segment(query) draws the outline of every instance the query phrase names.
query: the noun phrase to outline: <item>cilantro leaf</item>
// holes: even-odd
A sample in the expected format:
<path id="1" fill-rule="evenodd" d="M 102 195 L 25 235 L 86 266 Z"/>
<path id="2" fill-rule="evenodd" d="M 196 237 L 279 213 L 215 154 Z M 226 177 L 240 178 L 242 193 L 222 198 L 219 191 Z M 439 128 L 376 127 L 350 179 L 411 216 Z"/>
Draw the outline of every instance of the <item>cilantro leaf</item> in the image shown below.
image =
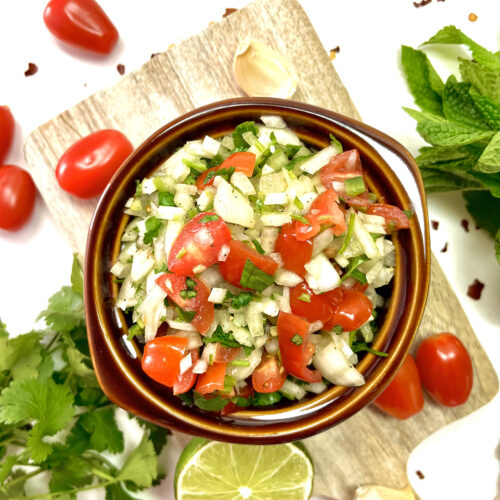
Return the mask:
<path id="1" fill-rule="evenodd" d="M 146 232 L 143 240 L 146 245 L 150 243 L 154 240 L 152 239 L 157 237 L 163 223 L 161 219 L 154 216 L 148 218 L 145 222 Z"/>
<path id="2" fill-rule="evenodd" d="M 75 455 L 65 456 L 65 458 L 58 466 L 52 469 L 49 485 L 51 492 L 61 492 L 88 485 L 92 482 L 93 478 L 92 474 L 89 470 L 89 465 L 87 460 Z"/>
<path id="3" fill-rule="evenodd" d="M 40 344 L 41 334 L 38 332 L 32 332 L 10 339 L 7 337 L 0 337 L 0 372 L 5 371 L 9 371 L 13 380 L 38 377 L 38 369 L 42 361 L 42 347 Z"/>
<path id="4" fill-rule="evenodd" d="M 260 407 L 261 406 L 269 406 L 275 404 L 280 401 L 283 397 L 281 393 L 276 391 L 276 392 L 267 393 L 263 393 L 255 392 L 252 398 L 252 405 Z"/>
<path id="5" fill-rule="evenodd" d="M 231 300 L 231 307 L 234 309 L 239 309 L 249 304 L 256 296 L 250 292 L 243 291 L 237 295 L 235 295 L 228 291 L 226 294 L 225 300 Z"/>
<path id="6" fill-rule="evenodd" d="M 224 332 L 221 326 L 219 324 L 216 329 L 211 336 L 204 336 L 202 340 L 204 344 L 212 343 L 216 342 L 220 343 L 224 347 L 229 348 L 233 348 L 242 347 L 247 355 L 255 348 L 247 346 L 241 344 L 236 340 L 231 332 Z"/>
<path id="7" fill-rule="evenodd" d="M 174 201 L 174 195 L 171 193 L 167 191 L 163 191 L 158 193 L 158 202 L 160 206 L 173 206 L 175 207 L 176 205 Z"/>
<path id="8" fill-rule="evenodd" d="M 105 500 L 138 500 L 130 494 L 121 483 L 116 483 L 106 487 L 106 493 Z"/>
<path id="9" fill-rule="evenodd" d="M 194 392 L 194 404 L 201 409 L 207 411 L 219 411 L 225 406 L 229 403 L 229 400 L 218 395 L 209 399 L 207 399 L 195 391 Z"/>
<path id="10" fill-rule="evenodd" d="M 243 138 L 243 134 L 247 132 L 252 132 L 256 137 L 258 134 L 258 128 L 253 121 L 247 121 L 237 126 L 235 130 L 232 134 L 233 139 L 235 148 L 241 148 L 248 149 L 249 145 Z"/>
<path id="11" fill-rule="evenodd" d="M 167 437 L 170 433 L 170 431 L 164 428 L 155 425 L 140 418 L 134 416 L 133 418 L 137 421 L 139 425 L 147 431 L 149 431 L 149 437 L 153 444 L 156 453 L 158 456 L 162 452 L 163 448 L 167 442 Z M 130 413 L 128 417 L 132 417 Z"/>
<path id="12" fill-rule="evenodd" d="M 85 383 L 88 386 L 98 387 L 97 379 L 93 370 L 89 367 L 90 363 L 90 358 L 74 347 L 69 346 L 66 350 L 65 354 L 70 372 L 74 375 L 81 378 Z"/>
<path id="13" fill-rule="evenodd" d="M 500 266 L 500 227 L 495 236 L 495 255 L 498 263 Z"/>
<path id="14" fill-rule="evenodd" d="M 77 254 L 74 254 L 71 275 L 71 283 L 74 291 L 83 297 L 83 271 L 82 267 L 79 262 Z"/>
<path id="15" fill-rule="evenodd" d="M 103 408 L 84 413 L 78 418 L 78 422 L 90 436 L 90 444 L 92 448 L 100 452 L 106 450 L 112 453 L 119 453 L 123 451 L 124 443 L 123 435 L 116 423 L 114 413 L 114 409 L 108 408 Z"/>
<path id="16" fill-rule="evenodd" d="M 140 488 L 149 488 L 158 475 L 157 468 L 158 463 L 156 454 L 152 443 L 145 433 L 140 443 L 137 446 L 128 456 L 123 466 L 116 476 L 119 481 L 130 481 Z"/>
<path id="17" fill-rule="evenodd" d="M 65 286 L 58 292 L 53 295 L 49 300 L 48 308 L 39 315 L 38 319 L 44 318 L 47 325 L 58 331 L 69 331 L 84 322 L 84 309 L 82 296 L 76 292 L 72 287 Z"/>
<path id="18" fill-rule="evenodd" d="M 261 292 L 270 285 L 274 282 L 274 276 L 270 275 L 266 273 L 260 269 L 249 259 L 247 259 L 244 266 L 240 280 L 240 285 L 244 288 L 250 288 Z"/>
<path id="19" fill-rule="evenodd" d="M 221 176 L 222 177 L 229 182 L 229 180 L 231 176 L 235 171 L 235 167 L 226 167 L 228 168 L 223 168 L 216 170 L 212 170 L 208 172 L 203 182 L 203 184 L 207 184 L 210 180 L 217 176 Z"/>

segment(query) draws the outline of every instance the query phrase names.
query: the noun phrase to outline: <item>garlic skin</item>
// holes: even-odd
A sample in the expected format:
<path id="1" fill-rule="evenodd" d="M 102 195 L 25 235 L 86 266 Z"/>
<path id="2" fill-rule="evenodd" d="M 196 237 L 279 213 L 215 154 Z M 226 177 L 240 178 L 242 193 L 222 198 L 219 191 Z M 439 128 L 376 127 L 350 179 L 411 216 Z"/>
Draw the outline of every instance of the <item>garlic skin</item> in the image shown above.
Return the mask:
<path id="1" fill-rule="evenodd" d="M 298 81 L 297 75 L 291 63 L 278 52 L 259 40 L 245 40 L 237 47 L 233 63 L 233 71 L 239 87 L 250 97 L 266 97 L 289 98 L 295 93 Z"/>
<path id="2" fill-rule="evenodd" d="M 401 490 L 378 485 L 367 485 L 356 488 L 354 495 L 353 500 L 417 500 L 410 486 L 408 486 Z"/>

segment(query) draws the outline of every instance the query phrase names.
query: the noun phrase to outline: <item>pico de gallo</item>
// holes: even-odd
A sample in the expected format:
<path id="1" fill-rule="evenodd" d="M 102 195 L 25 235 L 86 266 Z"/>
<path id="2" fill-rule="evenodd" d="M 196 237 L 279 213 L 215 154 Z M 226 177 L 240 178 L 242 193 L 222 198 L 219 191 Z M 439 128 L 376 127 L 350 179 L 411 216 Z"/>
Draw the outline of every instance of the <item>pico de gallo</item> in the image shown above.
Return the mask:
<path id="1" fill-rule="evenodd" d="M 259 407 L 277 404 L 281 399 L 300 400 L 308 394 L 319 394 L 330 385 L 357 386 L 364 384 L 364 377 L 356 368 L 359 354 L 366 351 L 385 356 L 371 347 L 377 331 L 376 318 L 386 299 L 376 290 L 390 283 L 394 275 L 395 253 L 390 233 L 409 227 L 409 213 L 380 201 L 367 188 L 361 159 L 357 149 L 344 151 L 341 143 L 331 134 L 329 146 L 317 151 L 302 142 L 279 116 L 261 116 L 261 123 L 243 122 L 229 135 L 190 141 L 171 155 L 150 177 L 137 181 L 136 194 L 127 201 L 125 211 L 131 218 L 122 235 L 122 248 L 110 272 L 120 284 L 115 306 L 126 312 L 129 319 L 129 339 L 135 337 L 143 346 L 142 368 L 150 378 L 168 387 L 188 404 L 210 411 L 228 413 L 244 407 Z"/>

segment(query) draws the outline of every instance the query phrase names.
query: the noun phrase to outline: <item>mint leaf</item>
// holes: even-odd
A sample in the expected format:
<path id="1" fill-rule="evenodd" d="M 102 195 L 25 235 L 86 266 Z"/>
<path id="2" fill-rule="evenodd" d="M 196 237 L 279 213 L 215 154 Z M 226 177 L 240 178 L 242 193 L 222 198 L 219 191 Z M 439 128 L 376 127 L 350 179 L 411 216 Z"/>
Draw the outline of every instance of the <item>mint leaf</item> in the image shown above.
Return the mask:
<path id="1" fill-rule="evenodd" d="M 471 171 L 471 176 L 483 186 L 481 187 L 488 189 L 493 196 L 500 199 L 500 173 L 489 174 L 485 174 L 481 172 Z"/>
<path id="2" fill-rule="evenodd" d="M 72 269 L 71 274 L 71 283 L 74 291 L 82 296 L 83 296 L 83 271 L 82 267 L 79 261 L 76 252 L 73 257 Z"/>
<path id="3" fill-rule="evenodd" d="M 250 288 L 262 292 L 266 288 L 271 285 L 274 281 L 274 276 L 270 275 L 266 273 L 260 269 L 249 259 L 247 259 L 244 266 L 240 280 L 241 287 L 246 288 Z"/>
<path id="4" fill-rule="evenodd" d="M 474 169 L 486 173 L 493 173 L 500 172 L 500 132 L 497 132 L 493 137 L 482 153 Z"/>
<path id="5" fill-rule="evenodd" d="M 481 187 L 481 184 L 477 181 L 465 179 L 455 175 L 435 169 L 429 168 L 421 168 L 421 174 L 424 184 L 425 189 L 428 194 L 442 192 L 469 189 L 477 189 Z"/>
<path id="6" fill-rule="evenodd" d="M 53 295 L 49 300 L 48 308 L 39 315 L 38 319 L 44 318 L 47 325 L 58 331 L 68 331 L 74 328 L 84 322 L 84 309 L 82 296 L 74 291 L 72 287 L 65 286 L 58 292 Z"/>
<path id="7" fill-rule="evenodd" d="M 116 423 L 114 413 L 114 409 L 107 408 L 94 410 L 83 414 L 78 418 L 78 422 L 90 436 L 90 444 L 93 449 L 100 452 L 107 450 L 112 453 L 119 453 L 123 451 L 124 443 L 123 435 Z"/>
<path id="8" fill-rule="evenodd" d="M 145 433 L 139 445 L 128 455 L 122 468 L 118 473 L 117 480 L 122 481 L 130 481 L 140 488 L 146 488 L 150 487 L 157 476 L 157 457 L 153 445 Z"/>
<path id="9" fill-rule="evenodd" d="M 469 82 L 480 94 L 489 99 L 496 105 L 500 105 L 500 72 L 498 69 L 479 65 L 477 62 L 459 58 L 459 70 L 463 81 Z"/>
<path id="10" fill-rule="evenodd" d="M 466 207 L 478 226 L 488 232 L 492 238 L 495 238 L 500 227 L 500 199 L 493 197 L 487 190 L 471 190 L 463 193 L 463 196 L 466 202 Z"/>
<path id="11" fill-rule="evenodd" d="M 421 109 L 437 115 L 442 115 L 442 100 L 441 95 L 444 87 L 443 83 L 431 64 L 426 54 L 420 51 L 407 46 L 402 46 L 401 51 L 401 60 L 403 68 L 410 91 L 414 98 L 415 102 Z"/>
<path id="12" fill-rule="evenodd" d="M 461 44 L 467 46 L 470 50 L 473 58 L 478 64 L 500 70 L 500 59 L 494 54 L 475 42 L 454 26 L 450 25 L 443 28 L 427 41 L 421 45 L 440 44 Z"/>
<path id="13" fill-rule="evenodd" d="M 470 157 L 470 152 L 467 148 L 467 146 L 449 146 L 445 147 L 422 147 L 419 151 L 419 155 L 415 159 L 419 167 L 432 165 L 437 162 L 443 162 L 464 159 Z"/>
<path id="14" fill-rule="evenodd" d="M 256 137 L 258 134 L 258 128 L 253 121 L 247 121 L 237 126 L 235 130 L 232 134 L 233 139 L 235 148 L 242 148 L 243 150 L 248 149 L 249 145 L 243 138 L 243 133 L 252 132 Z"/>
<path id="15" fill-rule="evenodd" d="M 36 420 L 35 426 L 30 430 L 27 445 L 33 459 L 37 463 L 44 461 L 52 450 L 52 444 L 42 441 L 43 437 L 52 435 L 61 430 L 67 425 L 74 415 L 73 396 L 67 387 L 56 384 L 52 379 L 45 382 L 35 379 L 14 380 L 0 395 L 0 422 L 7 424 L 21 423 L 25 420 Z"/>
<path id="16" fill-rule="evenodd" d="M 473 101 L 475 106 L 485 121 L 491 128 L 496 130 L 500 129 L 500 105 L 496 104 L 495 102 L 485 95 L 480 94 L 474 87 L 470 87 L 469 94 Z M 500 89 L 500 75 L 498 81 L 498 86 Z"/>

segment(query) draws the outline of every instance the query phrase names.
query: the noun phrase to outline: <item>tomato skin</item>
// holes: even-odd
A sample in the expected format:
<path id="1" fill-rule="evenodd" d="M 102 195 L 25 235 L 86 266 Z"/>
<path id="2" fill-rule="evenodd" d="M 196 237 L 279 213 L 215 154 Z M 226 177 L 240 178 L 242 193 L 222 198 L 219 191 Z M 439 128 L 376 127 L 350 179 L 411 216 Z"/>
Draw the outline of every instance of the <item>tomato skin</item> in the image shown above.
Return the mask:
<path id="1" fill-rule="evenodd" d="M 301 318 L 293 314 L 280 311 L 277 322 L 278 334 L 278 340 L 283 366 L 286 372 L 306 382 L 313 383 L 321 381 L 322 377 L 321 373 L 317 370 L 311 370 L 307 366 L 311 359 L 314 352 L 314 345 L 308 341 L 309 331 L 309 323 Z M 303 338 L 299 346 L 291 340 L 296 334 Z"/>
<path id="2" fill-rule="evenodd" d="M 156 338 L 150 341 L 145 344 L 142 362 L 142 368 L 145 373 L 154 380 L 166 386 L 173 387 L 177 380 L 181 360 L 184 357 L 188 341 L 187 337 L 165 336 L 164 337 Z"/>
<path id="3" fill-rule="evenodd" d="M 32 213 L 36 198 L 36 187 L 29 173 L 17 166 L 13 165 L 4 165 L 0 167 L 0 228 L 11 231 L 16 231 L 22 228 L 28 221 Z"/>
<path id="4" fill-rule="evenodd" d="M 115 172 L 133 151 L 133 146 L 123 133 L 109 128 L 92 133 L 76 142 L 66 150 L 60 159 L 56 168 L 56 177 L 61 188 L 74 196 L 85 199 L 100 195 L 109 182 Z"/>
<path id="5" fill-rule="evenodd" d="M 208 267 L 217 262 L 220 249 L 224 244 L 228 244 L 231 240 L 231 233 L 225 222 L 213 212 L 205 212 L 197 215 L 184 226 L 180 233 L 174 241 L 169 254 L 167 263 L 169 270 L 174 273 L 188 276 L 194 274 L 194 268 L 199 265 Z M 200 221 L 206 217 L 217 216 L 217 220 L 201 223 Z M 184 255 L 180 258 L 176 258 L 183 249 Z"/>
<path id="6" fill-rule="evenodd" d="M 450 333 L 441 333 L 426 338 L 419 346 L 416 357 L 417 364 L 423 385 L 436 401 L 447 407 L 452 407 L 462 405 L 467 401 L 473 386 L 473 368 L 470 356 L 461 341 L 454 335 Z"/>
<path id="7" fill-rule="evenodd" d="M 321 183 L 328 189 L 332 189 L 332 182 L 342 182 L 349 178 L 360 176 L 363 176 L 363 170 L 360 157 L 358 150 L 355 149 L 349 150 L 334 156 L 327 165 L 321 168 L 320 175 Z M 345 189 L 336 192 L 340 195 L 345 195 Z"/>
<path id="8" fill-rule="evenodd" d="M 256 392 L 265 393 L 269 393 L 277 391 L 282 388 L 287 376 L 287 374 L 283 367 L 279 365 L 277 357 L 272 355 L 264 355 L 258 367 L 254 371 L 252 375 L 252 386 Z"/>
<path id="9" fill-rule="evenodd" d="M 338 305 L 332 317 L 331 322 L 334 325 L 340 325 L 344 331 L 352 331 L 357 329 L 367 322 L 372 313 L 373 305 L 368 297 L 359 291 L 351 290 L 344 290 L 342 293 L 342 300 Z"/>
<path id="10" fill-rule="evenodd" d="M 335 309 L 324 294 L 316 295 L 310 290 L 305 282 L 300 283 L 290 290 L 290 306 L 293 314 L 303 317 L 309 322 L 320 321 L 325 324 L 332 316 Z M 298 298 L 305 294 L 310 297 L 310 302 L 306 302 Z"/>
<path id="11" fill-rule="evenodd" d="M 194 289 L 197 295 L 193 298 L 183 298 L 179 292 L 187 289 L 186 280 L 186 276 L 181 276 L 171 273 L 165 273 L 157 278 L 156 282 L 178 306 L 187 311 L 197 311 L 191 323 L 202 335 L 206 333 L 212 324 L 214 317 L 214 304 L 208 301 L 210 290 L 200 279 L 190 277 L 197 283 Z"/>
<path id="12" fill-rule="evenodd" d="M 227 363 L 214 363 L 208 366 L 208 368 L 206 372 L 198 376 L 197 382 L 194 390 L 200 394 L 204 395 L 212 392 L 218 390 L 224 390 L 224 380 L 226 371 Z"/>
<path id="13" fill-rule="evenodd" d="M 95 0 L 50 0 L 45 8 L 43 16 L 44 22 L 51 33 L 57 38 L 73 46 L 100 54 L 109 54 L 115 46 L 118 39 L 118 31 L 103 10 Z"/>
<path id="14" fill-rule="evenodd" d="M 205 180 L 209 172 L 216 171 L 227 168 L 234 167 L 236 172 L 241 172 L 250 177 L 252 176 L 255 165 L 256 155 L 250 152 L 237 152 L 230 156 L 219 165 L 208 169 L 198 176 L 196 181 L 196 185 L 199 190 L 201 190 L 213 184 L 214 178 L 211 179 L 205 183 Z"/>
<path id="15" fill-rule="evenodd" d="M 306 274 L 306 272 L 304 265 L 310 261 L 312 256 L 313 244 L 311 240 L 301 241 L 297 240 L 296 235 L 296 221 L 283 225 L 276 241 L 274 251 L 280 253 L 283 260 L 284 267 L 304 278 Z"/>
<path id="16" fill-rule="evenodd" d="M 218 363 L 228 363 L 232 361 L 237 358 L 241 351 L 241 347 L 228 348 L 223 346 L 217 342 L 216 347 L 215 353 L 213 357 L 213 362 Z"/>
<path id="17" fill-rule="evenodd" d="M 367 214 L 372 215 L 376 215 L 384 217 L 386 220 L 386 231 L 391 232 L 402 229 L 405 229 L 409 227 L 409 220 L 405 213 L 398 207 L 392 205 L 375 203 L 368 206 Z"/>
<path id="18" fill-rule="evenodd" d="M 225 261 L 219 262 L 219 269 L 225 280 L 232 284 L 241 288 L 240 282 L 244 266 L 248 258 L 256 267 L 268 274 L 273 275 L 276 271 L 278 267 L 278 263 L 268 256 L 262 255 L 249 246 L 238 240 L 233 240 L 229 243 L 230 251 Z"/>
<path id="19" fill-rule="evenodd" d="M 8 106 L 0 106 L 0 165 L 3 164 L 12 144 L 12 142 L 14 135 L 15 124 L 13 116 Z"/>
<path id="20" fill-rule="evenodd" d="M 192 360 L 192 366 L 181 375 L 179 371 L 176 381 L 173 386 L 173 395 L 183 394 L 187 392 L 194 386 L 197 376 L 193 371 L 194 366 L 199 358 L 199 354 L 198 349 L 191 349 L 190 352 Z"/>
<path id="21" fill-rule="evenodd" d="M 414 359 L 411 355 L 408 355 L 397 373 L 381 395 L 378 396 L 373 403 L 378 408 L 392 416 L 403 420 L 409 418 L 422 410 L 424 404 L 423 393 L 418 369 Z"/>

